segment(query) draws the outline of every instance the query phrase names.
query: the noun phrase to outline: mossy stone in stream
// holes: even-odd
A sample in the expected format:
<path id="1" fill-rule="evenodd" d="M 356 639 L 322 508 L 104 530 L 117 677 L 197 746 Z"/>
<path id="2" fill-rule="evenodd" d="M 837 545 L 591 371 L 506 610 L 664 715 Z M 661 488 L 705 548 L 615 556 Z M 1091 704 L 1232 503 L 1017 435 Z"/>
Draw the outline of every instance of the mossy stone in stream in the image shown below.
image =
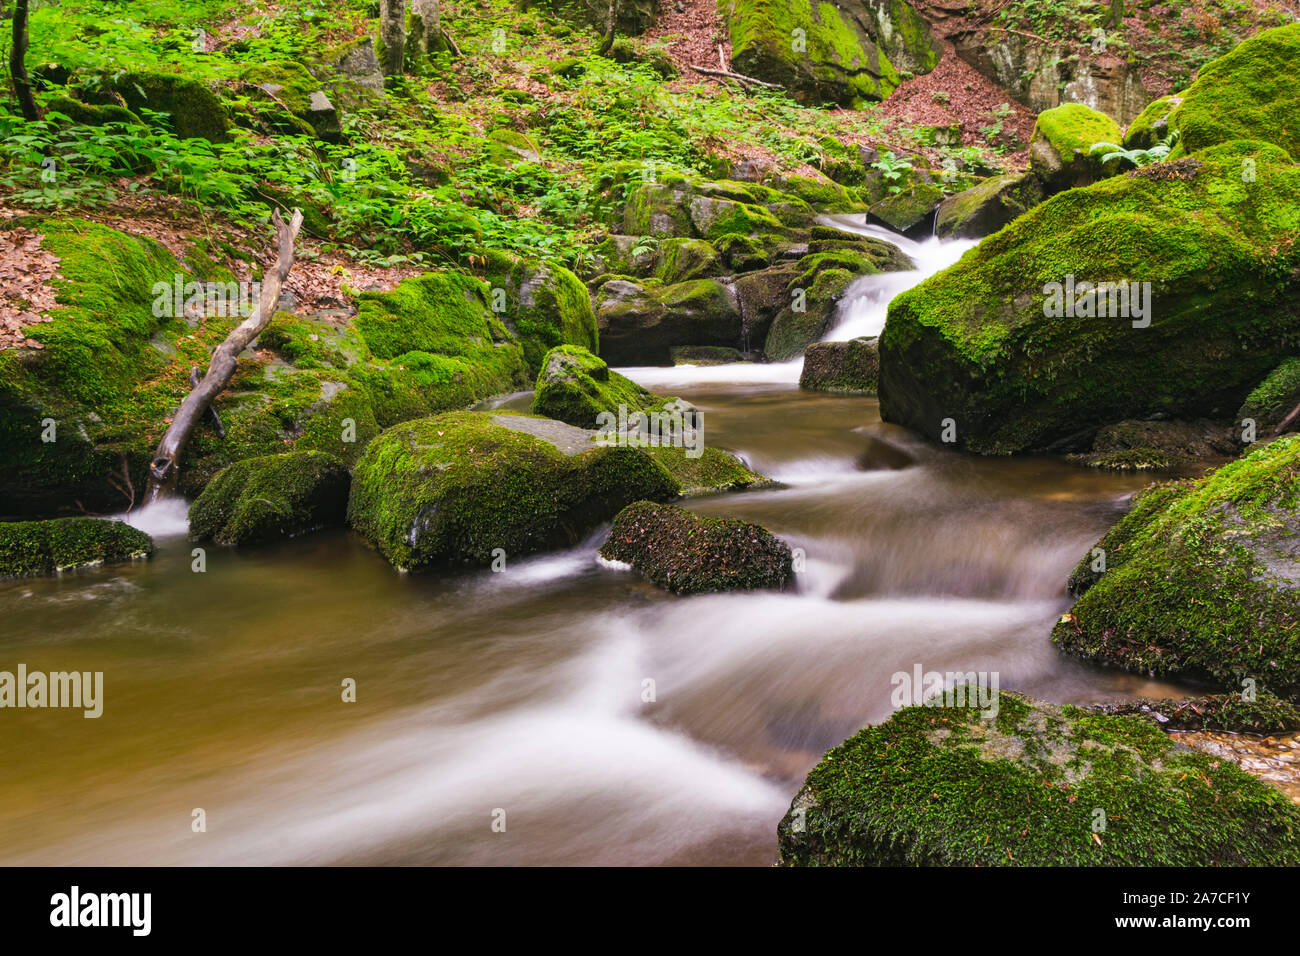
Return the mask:
<path id="1" fill-rule="evenodd" d="M 350 479 L 344 463 L 325 453 L 312 451 L 299 451 L 242 460 L 225 468 L 212 479 L 190 508 L 189 525 L 191 539 L 214 540 L 221 544 L 238 545 L 296 536 L 326 527 L 344 524 Z"/>
<path id="2" fill-rule="evenodd" d="M 866 728 L 826 754 L 809 775 L 778 830 L 780 863 L 787 866 L 1156 866 L 1295 865 L 1300 862 L 1300 809 L 1279 791 L 1243 772 L 1234 762 L 1190 751 L 1145 718 L 1099 715 L 1077 707 L 1055 705 L 1003 691 L 994 718 L 974 706 L 908 706 L 883 723 Z M 1104 832 L 1096 832 L 1099 810 L 1104 812 Z"/>
<path id="3" fill-rule="evenodd" d="M 1044 197 L 1041 183 L 1031 172 L 992 177 L 976 185 L 948 197 L 941 202 L 936 213 L 935 234 L 942 238 L 959 238 L 978 239 L 995 232 L 1042 201 Z"/>
<path id="4" fill-rule="evenodd" d="M 676 495 L 677 483 L 655 460 L 637 448 L 598 447 L 569 454 L 550 441 L 499 422 L 516 416 L 475 412 L 458 412 L 406 422 L 389 429 L 371 442 L 355 467 L 348 514 L 351 526 L 371 542 L 396 568 L 412 570 L 456 562 L 489 563 L 498 548 L 509 558 L 551 548 L 572 545 L 631 501 L 646 498 L 664 501 Z"/>
<path id="5" fill-rule="evenodd" d="M 1265 693 L 1258 694 L 1255 700 L 1245 700 L 1240 693 L 1205 695 L 1201 697 L 1176 700 L 1137 699 L 1087 706 L 1088 710 L 1110 715 L 1130 715 L 1148 719 L 1165 731 L 1212 731 L 1266 735 L 1300 730 L 1300 707 Z"/>
<path id="6" fill-rule="evenodd" d="M 598 427 L 598 417 L 603 413 L 619 414 L 620 406 L 629 413 L 654 411 L 662 408 L 667 399 L 656 396 L 631 380 L 609 369 L 605 361 L 578 346 L 560 346 L 547 353 L 536 384 L 532 411 L 583 428 L 594 429 Z"/>
<path id="7" fill-rule="evenodd" d="M 1300 436 L 1287 436 L 1198 479 L 1160 485 L 1138 497 L 1132 511 L 1108 533 L 1071 574 L 1069 585 L 1081 597 L 1053 629 L 1054 640 L 1066 653 L 1143 674 L 1208 678 L 1230 692 L 1252 686 L 1289 700 L 1300 700 L 1300 543 Z"/>
<path id="8" fill-rule="evenodd" d="M 881 338 L 881 417 L 940 440 L 946 419 L 954 421 L 958 447 L 984 454 L 1086 449 L 1097 427 L 1126 419 L 1201 417 L 1236 409 L 1249 390 L 1300 344 L 1300 300 L 1296 296 L 1300 246 L 1290 240 L 1300 231 L 1300 170 L 1286 153 L 1268 144 L 1233 142 L 1197 153 L 1182 163 L 1163 163 L 1054 196 L 967 252 L 956 264 L 892 299 Z M 1071 277 L 1077 282 L 1123 284 L 1146 300 L 1143 309 L 1111 310 L 1109 294 L 1071 302 L 1072 316 L 1062 307 Z M 1254 163 L 1256 181 L 1242 181 L 1243 160 Z"/>
<path id="9" fill-rule="evenodd" d="M 793 575 L 791 549 L 763 527 L 736 519 L 701 517 L 676 506 L 640 501 L 626 507 L 615 518 L 601 555 L 607 559 L 628 563 L 665 589 L 681 594 L 785 587 Z"/>
<path id="10" fill-rule="evenodd" d="M 46 574 L 81 567 L 151 556 L 155 548 L 148 534 L 122 522 L 90 518 L 63 518 L 39 521 L 0 522 L 0 578 Z"/>
<path id="11" fill-rule="evenodd" d="M 843 342 L 817 342 L 808 346 L 804 354 L 804 363 L 799 382 L 800 388 L 809 390 L 861 394 L 875 394 L 878 385 L 879 355 L 875 336 Z"/>

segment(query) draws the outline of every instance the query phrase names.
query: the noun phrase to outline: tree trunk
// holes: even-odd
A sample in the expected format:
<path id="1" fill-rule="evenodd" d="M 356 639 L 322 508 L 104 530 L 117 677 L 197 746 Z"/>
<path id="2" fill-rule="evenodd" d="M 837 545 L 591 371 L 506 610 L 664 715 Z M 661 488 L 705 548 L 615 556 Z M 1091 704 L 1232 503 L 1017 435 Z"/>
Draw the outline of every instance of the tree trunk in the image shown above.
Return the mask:
<path id="1" fill-rule="evenodd" d="M 278 244 L 277 260 L 272 270 L 264 276 L 257 305 L 252 315 L 237 326 L 214 352 L 205 375 L 184 399 L 157 448 L 150 464 L 149 482 L 144 501 L 146 505 L 170 495 L 176 487 L 180 460 L 192 431 L 208 411 L 214 398 L 227 386 L 237 367 L 237 357 L 265 327 L 273 316 L 283 283 L 290 271 L 294 256 L 294 242 L 302 222 L 302 212 L 295 208 L 288 224 L 284 223 L 278 211 L 273 212 L 272 221 L 276 228 Z"/>
<path id="2" fill-rule="evenodd" d="M 404 71 L 406 29 L 405 28 L 406 0 L 380 0 L 380 35 L 382 50 L 382 68 L 385 75 L 392 76 L 400 76 Z"/>
<path id="3" fill-rule="evenodd" d="M 414 56 L 423 59 L 446 48 L 440 22 L 440 0 L 411 0 L 411 20 L 413 32 L 409 39 Z"/>
<path id="4" fill-rule="evenodd" d="M 615 37 L 616 27 L 620 4 L 620 0 L 609 0 L 606 16 L 605 31 L 603 41 L 598 51 L 599 55 L 604 56 L 608 54 L 612 48 Z"/>
<path id="5" fill-rule="evenodd" d="M 17 0 L 14 15 L 12 44 L 9 61 L 10 72 L 15 94 L 23 116 L 28 121 L 40 120 L 40 112 L 33 97 L 31 84 L 25 66 L 25 55 L 28 45 L 28 0 Z"/>

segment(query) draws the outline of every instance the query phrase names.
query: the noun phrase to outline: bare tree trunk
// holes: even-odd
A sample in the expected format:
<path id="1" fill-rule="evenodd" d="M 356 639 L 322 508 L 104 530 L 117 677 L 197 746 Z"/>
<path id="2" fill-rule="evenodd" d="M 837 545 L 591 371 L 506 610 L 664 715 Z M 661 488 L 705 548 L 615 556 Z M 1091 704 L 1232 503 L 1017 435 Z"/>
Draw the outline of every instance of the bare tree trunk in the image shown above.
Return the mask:
<path id="1" fill-rule="evenodd" d="M 14 91 L 24 118 L 29 121 L 37 121 L 41 115 L 33 96 L 31 84 L 25 66 L 25 54 L 28 47 L 28 0 L 17 0 L 14 13 L 12 46 L 10 52 L 9 65 Z"/>
<path id="2" fill-rule="evenodd" d="M 392 76 L 400 76 L 404 71 L 405 49 L 405 28 L 406 0 L 380 0 L 380 38 L 383 49 L 382 68 L 385 75 Z"/>
<path id="3" fill-rule="evenodd" d="M 606 16 L 605 31 L 603 41 L 598 51 L 598 55 L 605 56 L 610 52 L 614 43 L 617 19 L 621 0 L 609 0 Z"/>
<path id="4" fill-rule="evenodd" d="M 440 23 L 440 0 L 411 0 L 411 20 L 414 31 L 409 40 L 412 47 L 412 52 L 416 57 L 424 58 L 445 48 L 444 36 Z"/>
<path id="5" fill-rule="evenodd" d="M 179 473 L 179 462 L 192 431 L 210 408 L 212 400 L 227 386 L 237 367 L 237 357 L 265 327 L 273 316 L 283 283 L 290 271 L 294 257 L 294 242 L 303 219 L 300 209 L 294 209 L 290 222 L 284 223 L 277 209 L 271 219 L 277 230 L 278 251 L 276 264 L 263 279 L 258 302 L 253 314 L 234 329 L 214 352 L 205 375 L 184 399 L 157 448 L 150 464 L 149 484 L 144 499 L 145 505 L 169 496 L 174 491 Z"/>

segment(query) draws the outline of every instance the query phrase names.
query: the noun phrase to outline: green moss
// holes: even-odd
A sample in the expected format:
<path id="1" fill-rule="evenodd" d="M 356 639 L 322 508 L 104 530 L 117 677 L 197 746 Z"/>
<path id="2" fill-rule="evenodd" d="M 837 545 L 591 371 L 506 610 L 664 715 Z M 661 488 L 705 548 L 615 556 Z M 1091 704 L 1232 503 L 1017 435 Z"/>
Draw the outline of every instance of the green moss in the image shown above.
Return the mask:
<path id="1" fill-rule="evenodd" d="M 891 31 L 882 30 L 879 23 L 826 2 L 791 4 L 773 0 L 731 0 L 719 4 L 719 11 L 729 24 L 733 67 L 739 72 L 782 84 L 804 103 L 836 103 L 850 107 L 885 98 L 900 82 L 899 71 L 892 59 L 910 71 L 927 72 L 938 61 L 938 51 L 931 41 L 924 20 L 905 2 L 890 5 Z"/>
<path id="2" fill-rule="evenodd" d="M 97 105 L 80 101 L 64 95 L 57 95 L 45 101 L 46 111 L 61 113 L 69 117 L 73 122 L 85 125 L 100 126 L 110 123 L 121 123 L 135 125 L 141 125 L 141 119 L 126 108 L 116 104 Z"/>
<path id="3" fill-rule="evenodd" d="M 577 543 L 582 535 L 634 499 L 670 499 L 677 489 L 673 480 L 653 459 L 634 448 L 603 447 L 568 456 L 546 440 L 498 424 L 499 414 L 460 412 L 407 422 L 393 427 L 371 442 L 355 468 L 349 507 L 349 522 L 398 568 L 411 570 L 458 561 L 488 563 L 498 547 L 509 557 Z"/>
<path id="4" fill-rule="evenodd" d="M 114 74 L 108 78 L 101 92 L 92 97 L 112 104 L 119 95 L 128 109 L 137 114 L 143 109 L 168 114 L 171 127 L 179 138 L 204 138 L 214 142 L 228 142 L 230 124 L 220 98 L 201 81 L 174 74 L 149 72 L 127 72 Z"/>
<path id="5" fill-rule="evenodd" d="M 761 526 L 735 519 L 702 517 L 675 506 L 640 501 L 626 507 L 615 517 L 609 537 L 600 550 L 603 558 L 628 563 L 665 589 L 681 594 L 785 587 L 793 575 L 791 549 Z"/>
<path id="6" fill-rule="evenodd" d="M 1106 553 L 1105 573 L 1077 568 L 1070 585 L 1083 596 L 1055 627 L 1052 638 L 1072 654 L 1150 675 L 1182 674 L 1210 678 L 1229 690 L 1241 691 L 1243 679 L 1253 678 L 1261 689 L 1292 700 L 1300 696 L 1300 594 L 1295 573 L 1297 524 L 1294 516 L 1300 493 L 1300 437 L 1292 436 L 1268 445 L 1195 481 L 1166 485 L 1139 498 L 1133 511 L 1098 544 Z"/>
<path id="7" fill-rule="evenodd" d="M 839 301 L 857 276 L 846 269 L 832 268 L 815 273 L 811 288 L 799 286 L 797 281 L 791 283 L 791 289 L 803 288 L 805 294 L 802 311 L 796 311 L 794 301 L 778 313 L 773 321 L 764 344 L 764 353 L 770 361 L 784 361 L 798 357 L 812 343 L 817 341 L 826 333 L 837 313 Z"/>
<path id="8" fill-rule="evenodd" d="M 1102 153 L 1093 154 L 1092 147 L 1099 143 L 1119 144 L 1122 139 L 1121 129 L 1112 117 L 1077 103 L 1068 103 L 1040 113 L 1037 118 L 1029 148 L 1030 168 L 1051 192 L 1098 181 L 1118 171 L 1118 163 L 1103 164 Z"/>
<path id="9" fill-rule="evenodd" d="M 684 238 L 667 239 L 660 244 L 655 257 L 654 275 L 668 285 L 718 274 L 718 253 L 710 243 L 704 240 Z"/>
<path id="10" fill-rule="evenodd" d="M 936 216 L 935 232 L 939 237 L 970 238 L 981 238 L 996 231 L 1041 202 L 1044 198 L 1042 186 L 1036 176 L 1030 173 L 1013 174 L 989 178 L 978 184 L 947 198 L 939 205 Z"/>
<path id="11" fill-rule="evenodd" d="M 194 502 L 189 513 L 190 536 L 197 540 L 212 539 L 221 544 L 240 545 L 299 535 L 328 526 L 343 524 L 350 485 L 348 471 L 341 461 L 321 452 L 296 451 L 237 462 L 218 473 Z"/>
<path id="12" fill-rule="evenodd" d="M 1131 715 L 1151 720 L 1164 731 L 1211 731 L 1265 735 L 1300 730 L 1300 708 L 1267 694 L 1259 694 L 1255 700 L 1246 701 L 1240 693 L 1207 695 L 1183 700 L 1164 700 L 1136 699 L 1113 704 L 1093 705 L 1087 709 L 1110 715 Z"/>
<path id="13" fill-rule="evenodd" d="M 1201 68 L 1194 83 L 1179 95 L 1181 102 L 1167 113 L 1168 129 L 1177 130 L 1181 137 L 1172 155 L 1176 157 L 1232 140 L 1256 140 L 1270 143 L 1296 156 L 1300 155 L 1300 95 L 1292 78 L 1296 61 L 1300 61 L 1300 23 L 1264 31 L 1247 40 L 1222 57 Z M 1134 123 L 1137 127 L 1154 122 L 1155 113 L 1162 108 L 1152 104 Z"/>
<path id="14" fill-rule="evenodd" d="M 689 496 L 773 485 L 772 480 L 751 470 L 738 458 L 719 449 L 706 447 L 698 457 L 692 457 L 686 448 L 667 445 L 659 445 L 646 450 L 676 481 L 678 495 Z"/>
<path id="15" fill-rule="evenodd" d="M 1170 132 L 1168 122 L 1170 114 L 1181 101 L 1181 97 L 1171 94 L 1157 99 L 1148 104 L 1140 114 L 1130 124 L 1124 134 L 1123 147 L 1130 149 L 1149 149 L 1168 137 Z"/>
<path id="16" fill-rule="evenodd" d="M 599 339 L 595 316 L 587 289 L 571 271 L 557 264 L 509 257 L 498 252 L 489 255 L 487 280 L 491 287 L 490 298 L 494 308 L 500 307 L 497 314 L 509 331 L 519 339 L 530 372 L 535 373 L 541 369 L 544 356 L 552 348 L 563 345 L 574 345 L 594 352 L 598 349 Z M 498 291 L 504 292 L 504 302 Z"/>
<path id="17" fill-rule="evenodd" d="M 1193 418 L 1237 405 L 1252 386 L 1296 348 L 1300 315 L 1289 276 L 1300 260 L 1294 237 L 1300 228 L 1300 171 L 1284 152 L 1262 143 L 1229 143 L 1197 154 L 1171 176 L 1169 162 L 1054 196 L 967 252 L 957 264 L 894 298 L 881 339 L 881 415 L 939 439 L 944 419 L 953 418 L 959 446 L 984 454 L 1083 444 L 1098 425 L 1161 413 L 1176 418 Z M 1074 281 L 1150 283 L 1149 327 L 1134 328 L 1132 318 L 1119 316 L 1046 316 L 1048 286 Z M 1245 157 L 1257 163 L 1257 182 L 1244 183 L 1239 172 Z"/>
<path id="18" fill-rule="evenodd" d="M 16 522 L 0 522 L 0 578 L 47 574 L 80 567 L 151 556 L 154 550 L 152 539 L 145 533 L 122 522 L 87 518 L 66 518 L 42 521 Z"/>
<path id="19" fill-rule="evenodd" d="M 793 813 L 782 820 L 778 832 L 782 865 L 1103 866 L 1293 865 L 1300 860 L 1300 810 L 1277 790 L 1241 771 L 1234 763 L 1182 749 L 1152 723 L 1140 718 L 1099 715 L 1001 692 L 996 720 L 985 720 L 974 706 L 907 706 L 878 726 L 868 727 L 830 751 L 811 772 L 792 809 L 804 811 L 801 829 Z M 1104 812 L 1104 832 L 1094 833 L 1098 808 Z"/>
<path id="20" fill-rule="evenodd" d="M 878 388 L 879 356 L 875 338 L 839 342 L 817 342 L 807 346 L 800 381 L 800 388 L 811 390 L 863 394 L 875 394 Z"/>
<path id="21" fill-rule="evenodd" d="M 593 429 L 598 426 L 597 417 L 607 412 L 617 415 L 621 405 L 629 413 L 648 412 L 660 409 L 666 400 L 656 396 L 624 376 L 610 370 L 606 362 L 579 346 L 559 346 L 547 354 L 537 381 L 532 411 L 582 428 Z"/>

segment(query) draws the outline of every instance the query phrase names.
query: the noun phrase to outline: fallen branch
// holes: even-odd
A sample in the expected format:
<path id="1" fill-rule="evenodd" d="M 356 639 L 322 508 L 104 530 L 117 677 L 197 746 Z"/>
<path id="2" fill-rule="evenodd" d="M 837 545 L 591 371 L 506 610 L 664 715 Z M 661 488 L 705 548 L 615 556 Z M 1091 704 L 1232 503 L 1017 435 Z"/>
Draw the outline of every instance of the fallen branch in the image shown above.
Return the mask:
<path id="1" fill-rule="evenodd" d="M 991 32 L 1003 32 L 1017 35 L 1035 40 L 1047 44 L 1051 44 L 1054 42 L 1043 37 L 1030 33 L 1013 29 L 996 27 L 988 27 L 987 30 Z"/>
<path id="2" fill-rule="evenodd" d="M 761 87 L 772 89 L 785 89 L 781 84 L 763 81 L 727 70 L 716 70 L 692 65 L 688 65 L 691 70 L 704 75 L 734 79 L 744 84 L 751 84 Z"/>
<path id="3" fill-rule="evenodd" d="M 1275 429 L 1272 434 L 1272 437 L 1276 438 L 1284 433 L 1300 414 L 1300 404 L 1298 404 L 1282 421 Z"/>
<path id="4" fill-rule="evenodd" d="M 207 411 L 208 416 L 211 418 L 214 429 L 217 433 L 219 438 L 224 439 L 225 435 L 224 425 L 214 405 L 209 405 Z M 192 388 L 197 388 L 201 381 L 202 375 L 198 367 L 191 367 L 190 380 Z"/>
<path id="5" fill-rule="evenodd" d="M 146 505 L 170 495 L 177 482 L 180 460 L 191 432 L 209 409 L 214 398 L 227 386 L 237 367 L 237 357 L 265 327 L 273 316 L 282 286 L 293 264 L 295 239 L 303 220 L 301 210 L 294 209 L 290 222 L 284 223 L 278 210 L 273 211 L 272 220 L 277 232 L 278 255 L 274 267 L 264 276 L 257 305 L 251 316 L 238 325 L 214 352 L 206 373 L 184 399 L 157 448 L 150 464 L 149 484 L 143 501 Z"/>

